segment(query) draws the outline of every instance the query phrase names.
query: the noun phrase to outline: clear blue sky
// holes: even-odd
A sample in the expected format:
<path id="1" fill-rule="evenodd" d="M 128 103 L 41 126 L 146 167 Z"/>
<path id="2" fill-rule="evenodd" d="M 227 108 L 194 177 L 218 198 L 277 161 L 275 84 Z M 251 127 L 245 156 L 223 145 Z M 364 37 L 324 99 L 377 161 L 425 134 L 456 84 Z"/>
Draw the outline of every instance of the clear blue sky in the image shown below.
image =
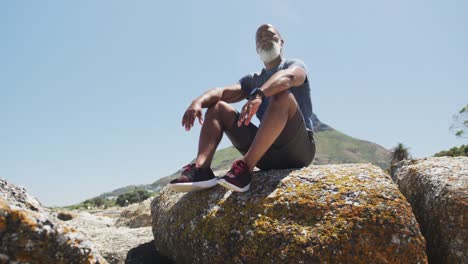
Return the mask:
<path id="1" fill-rule="evenodd" d="M 0 177 L 24 187 L 46 205 L 69 205 L 125 185 L 150 183 L 175 171 L 193 158 L 196 153 L 200 126 L 187 133 L 181 126 L 181 117 L 189 103 L 206 89 L 234 83 L 246 73 L 261 69 L 262 65 L 255 51 L 254 36 L 257 26 L 266 22 L 275 24 L 285 39 L 284 56 L 290 58 L 301 58 L 308 65 L 314 111 L 322 121 L 351 136 L 375 142 L 389 149 L 402 141 L 416 157 L 429 156 L 441 150 L 468 143 L 466 139 L 458 139 L 448 131 L 452 117 L 468 100 L 468 1 L 291 1 L 273 0 L 269 1 L 1 1 L 0 9 Z M 224 138 L 220 147 L 230 146 L 229 140 Z"/>

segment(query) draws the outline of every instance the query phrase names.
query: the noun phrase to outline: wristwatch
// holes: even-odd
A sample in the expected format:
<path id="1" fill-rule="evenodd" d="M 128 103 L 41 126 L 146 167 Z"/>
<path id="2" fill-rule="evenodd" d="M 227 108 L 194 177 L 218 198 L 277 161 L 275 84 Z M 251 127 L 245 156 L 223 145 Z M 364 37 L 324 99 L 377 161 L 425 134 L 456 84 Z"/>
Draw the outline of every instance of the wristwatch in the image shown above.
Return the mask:
<path id="1" fill-rule="evenodd" d="M 258 96 L 256 95 L 260 95 L 260 96 L 263 102 L 265 98 L 266 97 L 264 93 L 260 88 L 256 87 L 257 88 L 254 88 L 248 96 L 247 99 L 250 100 L 254 99 Z"/>

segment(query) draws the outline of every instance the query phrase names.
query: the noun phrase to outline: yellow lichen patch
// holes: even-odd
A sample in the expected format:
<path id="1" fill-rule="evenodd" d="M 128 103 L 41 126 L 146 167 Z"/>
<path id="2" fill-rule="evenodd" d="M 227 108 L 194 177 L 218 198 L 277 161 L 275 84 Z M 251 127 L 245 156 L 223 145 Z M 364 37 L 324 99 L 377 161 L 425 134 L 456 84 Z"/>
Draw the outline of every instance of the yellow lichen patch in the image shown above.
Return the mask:
<path id="1" fill-rule="evenodd" d="M 7 223 L 7 219 L 10 209 L 10 208 L 6 202 L 1 198 L 0 199 L 0 232 L 4 232 L 7 228 L 8 227 Z"/>
<path id="2" fill-rule="evenodd" d="M 3 211 L 8 211 L 10 208 L 8 204 L 1 198 L 0 199 L 0 212 Z"/>
<path id="3" fill-rule="evenodd" d="M 0 232 L 4 232 L 6 230 L 7 226 L 7 224 L 6 217 L 2 216 L 0 216 Z"/>
<path id="4" fill-rule="evenodd" d="M 67 226 L 62 226 L 62 230 L 64 234 L 69 233 L 75 233 L 79 231 L 73 227 Z"/>
<path id="5" fill-rule="evenodd" d="M 10 221 L 15 224 L 20 224 L 23 226 L 27 226 L 27 228 L 32 230 L 33 229 L 37 227 L 37 223 L 35 219 L 28 215 L 28 213 L 24 211 L 20 210 L 11 210 L 10 212 L 9 221 Z"/>
<path id="6" fill-rule="evenodd" d="M 38 260 L 33 258 L 33 255 L 29 253 L 24 251 L 19 251 L 21 252 L 17 252 L 17 254 L 15 256 L 15 260 L 20 263 L 37 263 Z"/>

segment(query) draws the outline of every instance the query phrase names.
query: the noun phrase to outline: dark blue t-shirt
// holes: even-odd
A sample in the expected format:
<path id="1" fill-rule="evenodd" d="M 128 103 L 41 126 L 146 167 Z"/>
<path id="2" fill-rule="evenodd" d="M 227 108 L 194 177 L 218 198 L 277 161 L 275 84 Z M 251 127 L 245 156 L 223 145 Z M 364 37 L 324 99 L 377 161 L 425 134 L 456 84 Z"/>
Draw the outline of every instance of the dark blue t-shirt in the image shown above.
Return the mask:
<path id="1" fill-rule="evenodd" d="M 303 68 L 306 74 L 306 78 L 303 84 L 299 86 L 290 88 L 289 90 L 294 96 L 304 117 L 305 124 L 308 129 L 313 131 L 312 114 L 312 104 L 308 76 L 308 72 L 304 62 L 298 59 L 293 59 L 289 60 L 283 59 L 281 63 L 277 67 L 267 70 L 264 67 L 261 72 L 249 74 L 239 80 L 242 89 L 249 95 L 253 88 L 260 87 L 275 73 L 280 70 L 286 69 L 293 66 L 298 66 Z M 268 98 L 266 98 L 260 106 L 256 114 L 258 119 L 261 121 L 268 105 Z"/>

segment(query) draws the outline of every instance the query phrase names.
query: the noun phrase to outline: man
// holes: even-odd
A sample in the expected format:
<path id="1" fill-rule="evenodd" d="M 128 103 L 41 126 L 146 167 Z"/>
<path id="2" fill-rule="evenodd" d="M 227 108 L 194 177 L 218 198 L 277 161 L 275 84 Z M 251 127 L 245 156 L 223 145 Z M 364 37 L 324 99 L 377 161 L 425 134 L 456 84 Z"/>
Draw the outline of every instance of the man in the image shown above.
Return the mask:
<path id="1" fill-rule="evenodd" d="M 237 83 L 226 87 L 210 89 L 194 100 L 185 112 L 182 119 L 182 124 L 188 132 L 197 118 L 202 126 L 201 130 L 197 157 L 194 163 L 185 166 L 179 178 L 170 182 L 169 188 L 175 191 L 185 192 L 209 188 L 219 184 L 234 191 L 244 192 L 249 189 L 254 167 L 264 170 L 273 169 L 298 168 L 308 166 L 312 161 L 315 155 L 315 143 L 313 138 L 312 111 L 309 82 L 305 65 L 299 60 L 284 60 L 281 52 L 285 42 L 276 28 L 269 24 L 263 24 L 256 30 L 256 49 L 265 66 L 260 73 L 246 75 Z M 210 167 L 216 149 L 224 133 L 227 135 L 235 147 L 243 154 L 243 158 L 234 162 L 232 167 L 226 175 L 219 179 L 215 177 Z M 248 100 L 239 114 L 230 104 L 244 99 Z M 255 113 L 261 123 L 258 128 L 250 122 Z M 203 121 L 202 108 L 208 108 Z"/>

